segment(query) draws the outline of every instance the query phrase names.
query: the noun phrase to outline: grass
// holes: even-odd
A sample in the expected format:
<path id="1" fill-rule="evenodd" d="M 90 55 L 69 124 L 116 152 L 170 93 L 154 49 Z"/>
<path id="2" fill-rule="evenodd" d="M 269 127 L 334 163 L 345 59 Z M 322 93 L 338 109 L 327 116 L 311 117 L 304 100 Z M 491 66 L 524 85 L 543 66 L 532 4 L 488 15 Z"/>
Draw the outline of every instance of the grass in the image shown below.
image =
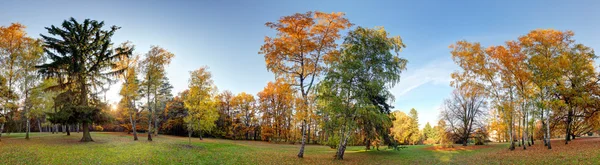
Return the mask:
<path id="1" fill-rule="evenodd" d="M 487 147 L 470 147 L 447 151 L 422 145 L 418 146 L 410 146 L 399 151 L 388 150 L 381 146 L 382 151 L 371 150 L 366 152 L 363 146 L 352 146 L 347 149 L 344 160 L 340 161 L 333 160 L 334 150 L 325 146 L 311 145 L 307 146 L 304 160 L 295 158 L 300 145 L 273 144 L 255 141 L 237 141 L 217 139 L 206 139 L 202 141 L 192 138 L 192 147 L 188 146 L 188 138 L 162 135 L 155 137 L 153 142 L 146 141 L 144 136 L 140 136 L 140 141 L 133 141 L 131 136 L 124 133 L 92 133 L 95 142 L 87 143 L 78 142 L 82 134 L 72 133 L 71 137 L 63 134 L 37 133 L 32 133 L 30 140 L 24 140 L 24 134 L 12 134 L 8 135 L 4 134 L 0 143 L 0 164 L 363 164 L 508 164 L 595 164 L 600 162 L 600 138 L 579 138 L 568 145 L 564 145 L 561 141 L 554 141 L 553 145 L 554 149 L 549 151 L 542 145 L 538 143 L 526 150 L 519 148 L 514 151 L 507 151 L 507 144 L 491 144 Z"/>

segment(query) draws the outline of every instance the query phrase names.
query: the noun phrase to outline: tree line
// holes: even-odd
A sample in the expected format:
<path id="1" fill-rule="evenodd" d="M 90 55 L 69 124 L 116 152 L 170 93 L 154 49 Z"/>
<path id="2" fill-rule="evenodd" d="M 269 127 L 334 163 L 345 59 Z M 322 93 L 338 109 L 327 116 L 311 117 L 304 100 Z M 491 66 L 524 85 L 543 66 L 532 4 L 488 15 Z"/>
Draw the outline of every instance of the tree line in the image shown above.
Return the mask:
<path id="1" fill-rule="evenodd" d="M 57 26 L 46 27 L 49 35 L 41 35 L 41 39 L 28 37 L 22 24 L 14 23 L 7 27 L 0 27 L 0 54 L 3 65 L 0 80 L 0 137 L 3 132 L 26 132 L 27 139 L 33 122 L 39 131 L 58 132 L 83 131 L 82 142 L 93 141 L 90 131 L 120 131 L 131 133 L 134 140 L 139 140 L 138 133 L 145 132 L 148 142 L 160 134 L 188 136 L 211 137 L 239 140 L 261 140 L 276 143 L 301 144 L 297 157 L 303 158 L 306 144 L 322 144 L 337 149 L 335 159 L 342 159 L 347 145 L 366 145 L 366 149 L 373 147 L 424 144 L 440 144 L 448 147 L 457 142 L 464 145 L 469 143 L 484 144 L 493 133 L 494 138 L 509 141 L 513 150 L 517 140 L 521 146 L 533 145 L 534 139 L 543 137 L 544 144 L 551 148 L 549 139 L 564 132 L 567 143 L 574 136 L 598 130 L 598 75 L 592 62 L 596 57 L 591 49 L 572 40 L 573 33 L 569 31 L 536 30 L 504 45 L 484 48 L 478 43 L 460 41 L 450 46 L 452 58 L 462 69 L 452 74 L 454 91 L 444 103 L 439 122 L 433 127 L 428 123 L 420 130 L 417 110 L 411 109 L 409 114 L 399 111 L 392 111 L 393 95 L 390 91 L 399 81 L 408 61 L 399 54 L 406 46 L 399 36 L 392 36 L 382 27 L 368 28 L 354 25 L 341 13 L 308 12 L 293 14 L 264 24 L 277 32 L 274 36 L 266 36 L 258 54 L 264 56 L 266 69 L 276 76 L 258 94 L 238 93 L 218 89 L 207 65 L 189 72 L 188 88 L 174 96 L 165 69 L 176 55 L 159 46 L 152 46 L 143 56 L 135 52 L 135 45 L 129 41 L 116 45 L 110 39 L 120 27 L 114 26 L 105 29 L 104 22 L 86 19 L 82 23 L 72 18 Z M 108 105 L 106 95 L 107 90 L 118 81 L 122 81 L 118 105 Z"/>

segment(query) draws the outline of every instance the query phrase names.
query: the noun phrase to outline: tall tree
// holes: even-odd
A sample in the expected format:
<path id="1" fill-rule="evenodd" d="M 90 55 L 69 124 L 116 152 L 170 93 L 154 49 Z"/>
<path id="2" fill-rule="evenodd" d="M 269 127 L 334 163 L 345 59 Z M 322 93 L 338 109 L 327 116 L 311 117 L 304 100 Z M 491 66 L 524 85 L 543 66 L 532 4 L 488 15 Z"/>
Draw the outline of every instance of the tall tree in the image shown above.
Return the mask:
<path id="1" fill-rule="evenodd" d="M 145 59 L 142 61 L 140 66 L 144 75 L 144 78 L 141 86 L 142 86 L 147 101 L 145 107 L 148 112 L 148 141 L 152 141 L 152 134 L 154 130 L 152 127 L 152 121 L 155 120 L 155 112 L 157 108 L 157 102 L 159 98 L 158 94 L 160 85 L 162 84 L 162 81 L 166 74 L 165 68 L 171 61 L 174 56 L 174 54 L 160 47 L 156 46 L 152 46 L 146 55 Z"/>
<path id="2" fill-rule="evenodd" d="M 59 82 L 58 86 L 68 90 L 76 96 L 75 100 L 77 104 L 69 108 L 82 116 L 77 116 L 78 122 L 83 124 L 83 136 L 81 140 L 83 142 L 93 141 L 90 134 L 89 126 L 96 118 L 101 111 L 97 103 L 91 102 L 90 96 L 92 87 L 99 82 L 110 81 L 114 77 L 126 69 L 110 70 L 123 56 L 129 56 L 132 50 L 120 50 L 123 48 L 117 48 L 116 54 L 111 39 L 118 27 L 113 25 L 109 30 L 103 30 L 104 22 L 87 19 L 80 23 L 73 18 L 63 21 L 60 27 L 52 26 L 46 28 L 49 34 L 60 38 L 55 38 L 51 36 L 41 35 L 44 40 L 44 50 L 49 61 L 48 63 L 38 66 L 40 74 L 48 77 L 58 78 Z"/>
<path id="3" fill-rule="evenodd" d="M 136 101 L 140 99 L 139 88 L 140 85 L 137 74 L 138 74 L 139 56 L 135 56 L 131 58 L 125 58 L 121 60 L 118 64 L 117 68 L 127 68 L 127 70 L 121 74 L 121 78 L 124 82 L 123 81 L 122 87 L 119 93 L 122 97 L 120 101 L 120 106 L 128 115 L 134 137 L 134 141 L 138 140 L 136 125 L 138 118 L 139 111 L 136 105 Z M 132 49 L 135 47 L 129 42 L 125 42 L 120 46 L 124 48 Z"/>
<path id="4" fill-rule="evenodd" d="M 544 140 L 549 150 L 552 148 L 550 142 L 551 135 L 550 126 L 552 112 L 551 105 L 554 99 L 551 98 L 556 88 L 556 84 L 561 76 L 560 67 L 561 66 L 556 63 L 563 53 L 567 52 L 569 46 L 575 41 L 571 39 L 574 34 L 570 31 L 563 32 L 549 29 L 542 29 L 538 30 L 534 30 L 526 35 L 519 37 L 519 41 L 524 53 L 528 56 L 528 66 L 533 75 L 532 80 L 538 90 L 537 96 L 539 101 L 538 106 L 541 111 L 541 120 L 544 121 L 544 116 L 546 117 L 545 122 L 541 122 L 545 128 L 545 133 Z"/>
<path id="5" fill-rule="evenodd" d="M 208 67 L 205 66 L 200 68 L 197 70 L 190 72 L 189 86 L 189 92 L 184 99 L 184 104 L 188 111 L 188 115 L 184 119 L 188 126 L 188 136 L 191 140 L 192 131 L 198 131 L 199 133 L 200 139 L 202 139 L 202 131 L 209 131 L 215 127 L 215 121 L 219 118 L 216 105 L 216 101 L 214 100 L 214 96 L 216 93 L 216 87 L 214 86 L 211 73 L 208 71 Z"/>
<path id="6" fill-rule="evenodd" d="M 303 115 L 301 128 L 302 136 L 301 147 L 297 157 L 303 158 L 306 139 L 306 131 L 309 97 L 312 93 L 312 88 L 315 81 L 325 68 L 324 63 L 329 63 L 338 58 L 337 44 L 334 42 L 340 38 L 339 32 L 348 28 L 353 25 L 345 18 L 343 13 L 308 12 L 303 14 L 299 13 L 289 16 L 282 17 L 276 22 L 267 22 L 266 26 L 278 31 L 275 38 L 265 37 L 265 43 L 261 48 L 259 53 L 264 55 L 267 69 L 280 77 L 287 78 L 298 90 L 303 100 L 304 105 L 300 111 L 299 115 Z"/>
<path id="7" fill-rule="evenodd" d="M 32 116 L 31 111 L 36 104 L 40 104 L 39 100 L 37 96 L 31 97 L 34 88 L 40 84 L 39 77 L 36 72 L 37 68 L 34 67 L 42 63 L 44 59 L 42 58 L 43 54 L 43 50 L 41 40 L 32 40 L 27 41 L 24 45 L 24 49 L 25 49 L 21 55 L 19 63 L 19 71 L 22 76 L 20 84 L 20 90 L 24 101 L 22 109 L 23 109 L 26 121 L 26 134 L 25 138 L 29 140 L 29 133 L 31 129 L 31 125 L 30 123 Z"/>
<path id="8" fill-rule="evenodd" d="M 23 56 L 26 52 L 28 46 L 34 39 L 27 37 L 24 24 L 14 23 L 7 27 L 0 25 L 0 59 L 2 71 L 1 74 L 6 80 L 6 85 L 7 91 L 3 94 L 4 100 L 2 107 L 1 117 L 3 118 L 0 124 L 0 138 L 5 127 L 5 123 L 12 117 L 6 116 L 12 111 L 16 111 L 18 108 L 18 102 L 19 98 L 17 92 L 17 84 L 23 75 L 18 71 L 20 62 Z"/>
<path id="9" fill-rule="evenodd" d="M 347 37 L 345 38 L 339 59 L 333 62 L 325 77 L 320 86 L 320 97 L 324 104 L 323 112 L 332 117 L 331 121 L 339 124 L 340 139 L 335 159 L 343 159 L 346 146 L 351 133 L 357 129 L 357 119 L 361 118 L 366 119 L 363 116 L 369 115 L 380 116 L 384 118 L 388 116 L 392 107 L 388 103 L 394 98 L 389 89 L 399 82 L 400 78 L 400 74 L 405 68 L 407 60 L 399 57 L 399 51 L 405 46 L 399 36 L 390 36 L 382 26 L 374 29 L 358 27 L 357 29 L 350 31 Z"/>
<path id="10" fill-rule="evenodd" d="M 413 145 L 417 144 L 420 140 L 421 138 L 421 134 L 419 130 L 418 117 L 418 112 L 413 108 L 412 108 L 409 113 L 409 115 L 411 119 L 411 130 L 410 128 L 411 133 L 410 140 L 412 144 Z"/>
<path id="11" fill-rule="evenodd" d="M 506 74 L 500 74 L 501 70 L 497 63 L 494 63 L 490 54 L 494 53 L 493 49 L 487 49 L 487 52 L 480 43 L 473 43 L 465 41 L 458 41 L 457 43 L 450 46 L 453 61 L 462 68 L 462 71 L 457 71 L 451 74 L 453 80 L 451 83 L 452 86 L 458 89 L 465 87 L 474 87 L 483 86 L 479 89 L 484 89 L 484 94 L 487 96 L 492 98 L 492 102 L 495 107 L 497 107 L 499 113 L 503 114 L 503 121 L 507 126 L 511 144 L 509 148 L 514 151 L 515 146 L 514 139 L 514 119 L 513 121 L 514 111 L 515 95 L 513 83 L 514 77 Z"/>
<path id="12" fill-rule="evenodd" d="M 167 76 L 163 77 L 161 81 L 161 85 L 158 87 L 158 91 L 157 95 L 156 104 L 158 104 L 158 109 L 157 107 L 155 111 L 154 128 L 155 128 L 154 135 L 157 136 L 159 132 L 159 129 L 161 125 L 160 123 L 161 121 L 165 121 L 167 119 L 164 119 L 166 111 L 167 102 L 172 99 L 173 99 L 172 91 L 173 87 L 170 83 L 168 78 L 166 77 Z"/>

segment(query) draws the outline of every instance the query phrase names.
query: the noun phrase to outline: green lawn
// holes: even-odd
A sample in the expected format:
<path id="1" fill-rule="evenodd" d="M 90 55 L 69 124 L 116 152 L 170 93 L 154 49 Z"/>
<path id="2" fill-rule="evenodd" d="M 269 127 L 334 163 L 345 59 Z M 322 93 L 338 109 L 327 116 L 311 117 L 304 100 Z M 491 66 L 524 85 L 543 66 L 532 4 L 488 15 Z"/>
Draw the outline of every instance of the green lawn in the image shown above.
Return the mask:
<path id="1" fill-rule="evenodd" d="M 31 140 L 24 140 L 24 134 L 4 134 L 0 143 L 0 164 L 163 164 L 359 164 L 363 165 L 368 164 L 597 164 L 600 160 L 600 138 L 580 138 L 566 146 L 558 141 L 554 143 L 555 149 L 548 151 L 538 144 L 526 150 L 506 151 L 506 144 L 491 144 L 487 147 L 478 149 L 467 149 L 455 151 L 444 151 L 425 149 L 432 146 L 411 146 L 400 151 L 386 150 L 378 151 L 374 150 L 365 151 L 363 146 L 349 147 L 343 161 L 333 161 L 334 150 L 324 146 L 311 145 L 306 148 L 305 159 L 295 158 L 300 145 L 273 144 L 264 142 L 223 140 L 219 139 L 192 140 L 193 147 L 188 147 L 188 138 L 162 135 L 155 138 L 153 142 L 147 142 L 142 134 L 139 141 L 133 141 L 131 136 L 124 133 L 92 133 L 95 142 L 87 143 L 77 142 L 82 134 L 72 133 L 71 137 L 64 134 L 33 133 Z"/>

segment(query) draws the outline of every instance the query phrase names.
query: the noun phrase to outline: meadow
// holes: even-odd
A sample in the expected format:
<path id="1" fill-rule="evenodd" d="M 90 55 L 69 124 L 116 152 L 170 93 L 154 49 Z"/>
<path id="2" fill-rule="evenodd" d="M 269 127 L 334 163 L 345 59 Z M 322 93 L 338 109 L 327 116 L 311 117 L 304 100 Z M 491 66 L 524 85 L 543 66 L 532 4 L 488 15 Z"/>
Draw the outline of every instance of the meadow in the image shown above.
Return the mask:
<path id="1" fill-rule="evenodd" d="M 578 138 L 566 146 L 559 140 L 553 141 L 553 148 L 550 152 L 542 146 L 539 142 L 525 150 L 519 148 L 514 151 L 508 151 L 507 144 L 497 143 L 492 143 L 485 146 L 473 146 L 444 149 L 435 146 L 425 145 L 408 146 L 398 151 L 387 149 L 387 146 L 381 146 L 379 151 L 373 149 L 365 152 L 364 146 L 350 146 L 347 150 L 344 160 L 334 160 L 335 150 L 326 146 L 316 145 L 307 145 L 305 158 L 301 159 L 296 157 L 299 145 L 277 144 L 259 141 L 238 141 L 206 138 L 202 141 L 194 137 L 189 147 L 187 137 L 182 137 L 163 135 L 156 136 L 151 143 L 142 138 L 138 141 L 133 141 L 131 136 L 125 133 L 101 132 L 93 132 L 92 136 L 96 142 L 85 143 L 79 142 L 81 134 L 73 133 L 70 137 L 63 134 L 33 133 L 30 140 L 24 139 L 24 134 L 18 133 L 3 136 L 0 146 L 0 164 L 597 164 L 600 160 L 600 138 Z"/>

